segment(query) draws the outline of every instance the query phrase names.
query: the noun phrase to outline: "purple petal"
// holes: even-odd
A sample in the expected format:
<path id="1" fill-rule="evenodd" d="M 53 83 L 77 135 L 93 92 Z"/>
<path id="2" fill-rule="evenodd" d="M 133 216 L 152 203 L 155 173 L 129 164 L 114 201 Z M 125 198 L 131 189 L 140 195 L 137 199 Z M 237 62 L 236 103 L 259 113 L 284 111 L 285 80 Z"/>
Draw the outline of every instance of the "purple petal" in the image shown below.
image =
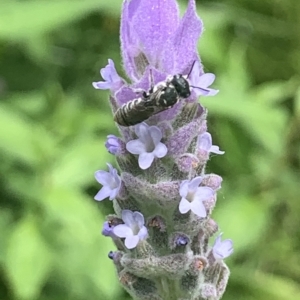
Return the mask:
<path id="1" fill-rule="evenodd" d="M 191 204 L 191 211 L 198 216 L 203 218 L 207 216 L 206 210 L 202 201 L 196 200 L 194 200 Z"/>
<path id="2" fill-rule="evenodd" d="M 190 181 L 186 180 L 182 182 L 180 186 L 180 196 L 184 198 L 186 197 L 189 191 L 189 182 Z"/>
<path id="3" fill-rule="evenodd" d="M 157 144 L 154 151 L 153 152 L 153 153 L 156 157 L 161 158 L 165 156 L 167 154 L 168 150 L 165 144 L 161 143 Z"/>
<path id="4" fill-rule="evenodd" d="M 122 219 L 126 225 L 130 227 L 131 228 L 133 228 L 135 225 L 135 221 L 133 216 L 133 212 L 130 210 L 122 210 Z"/>
<path id="5" fill-rule="evenodd" d="M 187 200 L 184 198 L 182 198 L 179 204 L 179 210 L 181 214 L 185 214 L 186 213 L 190 210 L 191 210 L 191 203 Z"/>
<path id="6" fill-rule="evenodd" d="M 212 138 L 210 133 L 206 132 L 202 134 L 198 139 L 198 148 L 200 148 L 200 149 L 208 152 L 211 149 L 212 145 Z"/>
<path id="7" fill-rule="evenodd" d="M 192 71 L 190 81 L 193 88 L 193 90 L 197 96 L 203 95 L 204 96 L 212 96 L 216 95 L 219 91 L 214 89 L 208 88 L 214 81 L 216 76 L 212 73 L 208 73 L 200 75 L 202 73 L 197 70 L 199 64 L 200 63 L 196 62 Z"/>
<path id="8" fill-rule="evenodd" d="M 220 233 L 216 238 L 215 242 L 213 247 L 217 247 L 216 248 L 220 246 L 222 242 L 221 240 L 222 236 L 223 233 Z"/>
<path id="9" fill-rule="evenodd" d="M 137 68 L 135 64 L 134 57 L 138 55 L 138 40 L 134 30 L 133 29 L 131 24 L 131 20 L 132 16 L 135 12 L 141 0 L 125 0 L 123 3 L 121 22 L 121 38 L 120 36 L 121 44 L 122 56 L 124 65 L 126 72 L 130 78 L 135 82 L 138 78 Z"/>
<path id="10" fill-rule="evenodd" d="M 108 152 L 114 155 L 119 154 L 121 153 L 123 149 L 122 148 L 122 144 L 123 142 L 117 137 L 113 135 L 108 135 L 105 144 L 106 149 L 107 147 Z"/>
<path id="11" fill-rule="evenodd" d="M 197 200 L 202 201 L 209 200 L 214 194 L 214 193 L 213 189 L 212 189 L 208 187 L 199 187 L 196 192 L 194 198 L 195 199 L 199 199 Z"/>
<path id="12" fill-rule="evenodd" d="M 114 172 L 115 171 L 116 171 L 110 163 L 106 163 L 107 167 L 108 165 L 109 172 L 111 175 L 115 175 Z"/>
<path id="13" fill-rule="evenodd" d="M 202 31 L 202 22 L 197 15 L 196 11 L 195 0 L 189 0 L 188 6 L 186 11 L 180 24 L 177 30 L 173 41 L 174 45 L 174 49 L 169 50 L 170 52 L 174 50 L 175 58 L 175 73 L 181 73 L 189 67 L 191 63 L 195 60 L 195 56 L 197 55 L 197 43 Z"/>
<path id="14" fill-rule="evenodd" d="M 215 79 L 215 75 L 212 73 L 206 73 L 202 75 L 199 78 L 198 83 L 195 83 L 195 85 L 200 87 L 205 88 L 209 87 L 214 81 Z"/>
<path id="15" fill-rule="evenodd" d="M 122 85 L 124 85 L 124 80 L 118 75 L 114 65 L 114 63 L 110 58 L 108 61 L 108 65 L 107 65 L 99 71 L 101 75 L 104 80 L 105 81 L 94 82 L 93 84 L 94 88 L 99 89 L 109 89 L 114 92 L 121 88 Z"/>
<path id="16" fill-rule="evenodd" d="M 197 59 L 194 64 L 189 77 L 190 85 L 195 87 L 199 87 L 199 81 L 201 77 L 202 72 L 202 68 L 200 63 Z"/>
<path id="17" fill-rule="evenodd" d="M 110 197 L 109 195 L 109 200 L 113 200 L 117 197 L 119 190 L 119 188 L 114 188 L 116 189 L 111 190 Z"/>
<path id="18" fill-rule="evenodd" d="M 128 11 L 129 15 L 128 16 L 130 20 L 133 16 L 134 16 L 136 12 L 138 7 L 139 7 L 141 0 L 131 0 L 128 6 Z"/>
<path id="19" fill-rule="evenodd" d="M 225 153 L 225 151 L 221 151 L 218 146 L 214 145 L 212 145 L 209 151 L 210 152 L 221 155 Z"/>
<path id="20" fill-rule="evenodd" d="M 108 77 L 102 77 L 105 78 L 108 82 L 107 78 L 112 82 L 116 82 L 120 80 L 121 79 L 116 70 L 115 67 L 113 60 L 109 59 L 108 58 L 108 63 L 109 69 L 105 69 L 103 73 Z"/>
<path id="21" fill-rule="evenodd" d="M 95 172 L 95 178 L 97 181 L 98 182 L 103 185 L 110 185 L 112 177 L 111 174 L 105 171 L 100 170 Z"/>
<path id="22" fill-rule="evenodd" d="M 143 214 L 142 214 L 139 212 L 135 211 L 133 214 L 133 218 L 136 225 L 137 224 L 139 228 L 142 228 L 144 226 L 144 222 L 145 223 Z"/>
<path id="23" fill-rule="evenodd" d="M 139 236 L 137 235 L 133 235 L 131 236 L 127 236 L 125 240 L 125 245 L 128 249 L 132 249 L 136 247 L 139 241 Z"/>
<path id="24" fill-rule="evenodd" d="M 202 177 L 198 176 L 191 180 L 188 186 L 189 186 L 189 190 L 194 190 L 199 186 L 202 181 Z"/>
<path id="25" fill-rule="evenodd" d="M 137 96 L 135 92 L 134 92 L 132 88 L 128 88 L 130 87 L 124 85 L 123 87 L 122 87 L 116 92 L 115 97 L 119 106 L 121 106 L 126 103 L 132 100 L 137 98 Z"/>
<path id="26" fill-rule="evenodd" d="M 219 93 L 219 90 L 208 88 L 208 90 L 207 88 L 208 92 L 207 96 L 213 96 Z"/>
<path id="27" fill-rule="evenodd" d="M 101 201 L 110 196 L 111 192 L 111 190 L 109 186 L 103 186 L 100 190 L 96 195 L 94 198 L 95 200 L 100 201 Z"/>
<path id="28" fill-rule="evenodd" d="M 110 89 L 111 87 L 111 83 L 103 81 L 98 81 L 100 82 L 93 82 L 92 84 L 95 89 L 99 89 L 103 90 Z"/>
<path id="29" fill-rule="evenodd" d="M 108 135 L 107 137 L 107 141 L 110 145 L 117 146 L 119 145 L 118 140 L 118 138 L 114 135 Z"/>
<path id="30" fill-rule="evenodd" d="M 161 130 L 157 127 L 156 126 L 152 126 L 149 128 L 149 132 L 154 144 L 155 145 L 156 145 L 160 142 L 162 138 L 162 134 Z"/>
<path id="31" fill-rule="evenodd" d="M 140 140 L 138 139 L 136 140 L 134 140 L 127 142 L 126 147 L 127 151 L 133 154 L 140 154 L 145 152 L 146 150 L 145 144 Z"/>
<path id="32" fill-rule="evenodd" d="M 223 259 L 229 256 L 233 253 L 233 245 L 232 240 L 228 239 L 223 241 L 223 243 L 221 240 L 222 232 L 216 239 L 215 243 L 213 247 L 213 254 L 216 260 L 217 259 Z"/>
<path id="33" fill-rule="evenodd" d="M 146 227 L 144 226 L 143 226 L 138 233 L 138 235 L 140 239 L 141 240 L 142 240 L 146 239 L 148 235 L 148 231 Z"/>
<path id="34" fill-rule="evenodd" d="M 136 88 L 141 89 L 147 91 L 153 86 L 150 86 L 154 83 L 165 81 L 166 77 L 166 74 L 161 71 L 154 68 L 154 66 L 147 66 L 146 70 L 144 74 L 141 78 L 137 83 L 133 85 L 133 88 Z"/>
<path id="35" fill-rule="evenodd" d="M 107 221 L 105 222 L 104 222 L 102 231 L 102 235 L 107 236 L 111 236 L 113 228 L 111 227 Z"/>
<path id="36" fill-rule="evenodd" d="M 161 57 L 161 50 L 165 47 L 165 43 L 171 36 L 174 31 L 177 27 L 179 22 L 179 12 L 177 6 L 176 1 L 148 0 L 141 0 L 140 4 L 132 21 L 132 28 L 134 28 L 139 38 L 139 41 L 143 48 L 143 51 L 146 55 L 151 65 L 155 66 L 159 65 L 159 61 Z"/>
<path id="37" fill-rule="evenodd" d="M 144 123 L 137 124 L 135 127 L 135 132 L 136 134 L 139 138 L 144 144 L 148 144 L 147 143 L 151 138 L 149 129 L 150 129 L 148 125 L 147 124 L 143 122 Z"/>
<path id="38" fill-rule="evenodd" d="M 154 159 L 154 157 L 153 153 L 144 152 L 146 153 L 141 153 L 139 156 L 138 161 L 139 167 L 144 170 L 150 167 Z"/>
<path id="39" fill-rule="evenodd" d="M 133 234 L 131 228 L 124 224 L 120 224 L 116 226 L 113 229 L 113 233 L 117 236 L 121 238 L 126 238 L 128 236 L 132 236 Z"/>

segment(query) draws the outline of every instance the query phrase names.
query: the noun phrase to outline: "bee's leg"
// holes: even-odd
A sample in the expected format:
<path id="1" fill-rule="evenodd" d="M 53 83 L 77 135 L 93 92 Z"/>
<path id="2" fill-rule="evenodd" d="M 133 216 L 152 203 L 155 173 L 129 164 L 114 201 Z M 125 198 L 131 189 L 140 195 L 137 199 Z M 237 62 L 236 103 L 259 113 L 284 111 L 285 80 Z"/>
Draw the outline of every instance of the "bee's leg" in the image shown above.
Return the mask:
<path id="1" fill-rule="evenodd" d="M 146 91 L 144 89 L 140 88 L 133 88 L 133 90 L 137 95 L 146 93 Z"/>
<path id="2" fill-rule="evenodd" d="M 150 94 L 153 92 L 154 86 L 154 81 L 152 71 L 152 69 L 150 69 L 149 71 L 149 75 L 150 79 L 149 77 L 150 85 L 149 95 Z"/>

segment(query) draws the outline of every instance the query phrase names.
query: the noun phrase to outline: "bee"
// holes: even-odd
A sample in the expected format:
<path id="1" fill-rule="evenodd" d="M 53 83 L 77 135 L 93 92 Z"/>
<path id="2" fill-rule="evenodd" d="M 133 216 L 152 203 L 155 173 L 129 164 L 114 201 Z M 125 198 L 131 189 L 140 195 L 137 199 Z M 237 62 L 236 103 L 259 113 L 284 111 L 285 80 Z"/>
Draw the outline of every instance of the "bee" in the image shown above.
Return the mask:
<path id="1" fill-rule="evenodd" d="M 114 120 L 120 125 L 125 126 L 130 126 L 135 125 L 144 121 L 156 114 L 171 108 L 182 99 L 190 97 L 191 92 L 189 83 L 187 79 L 191 72 L 186 76 L 179 74 L 168 77 L 166 80 L 161 82 L 154 86 L 147 92 L 144 91 L 141 97 L 132 100 L 122 105 L 116 112 L 114 116 Z"/>

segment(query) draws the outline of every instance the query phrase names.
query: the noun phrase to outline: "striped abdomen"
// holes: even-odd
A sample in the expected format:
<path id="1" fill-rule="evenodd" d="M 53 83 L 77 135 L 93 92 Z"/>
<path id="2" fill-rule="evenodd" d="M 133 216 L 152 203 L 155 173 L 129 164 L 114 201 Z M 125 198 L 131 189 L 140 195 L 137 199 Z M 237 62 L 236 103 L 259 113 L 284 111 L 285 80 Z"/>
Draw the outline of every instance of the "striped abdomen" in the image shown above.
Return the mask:
<path id="1" fill-rule="evenodd" d="M 130 126 L 135 125 L 142 122 L 147 119 L 153 114 L 154 110 L 154 108 L 150 105 L 146 98 L 138 98 L 133 100 L 132 100 L 122 105 L 116 112 L 114 116 L 114 120 L 120 125 L 125 126 Z"/>

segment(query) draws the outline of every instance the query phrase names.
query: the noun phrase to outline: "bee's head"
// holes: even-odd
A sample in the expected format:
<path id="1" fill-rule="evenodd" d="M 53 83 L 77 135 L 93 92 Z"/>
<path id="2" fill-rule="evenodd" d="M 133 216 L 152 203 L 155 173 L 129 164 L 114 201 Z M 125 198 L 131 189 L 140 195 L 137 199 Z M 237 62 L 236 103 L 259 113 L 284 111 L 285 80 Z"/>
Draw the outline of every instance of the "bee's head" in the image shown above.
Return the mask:
<path id="1" fill-rule="evenodd" d="M 190 88 L 188 81 L 183 75 L 179 74 L 178 75 L 174 75 L 172 79 L 171 80 L 171 84 L 175 87 L 176 91 L 181 98 L 187 98 L 189 97 L 191 93 Z"/>

